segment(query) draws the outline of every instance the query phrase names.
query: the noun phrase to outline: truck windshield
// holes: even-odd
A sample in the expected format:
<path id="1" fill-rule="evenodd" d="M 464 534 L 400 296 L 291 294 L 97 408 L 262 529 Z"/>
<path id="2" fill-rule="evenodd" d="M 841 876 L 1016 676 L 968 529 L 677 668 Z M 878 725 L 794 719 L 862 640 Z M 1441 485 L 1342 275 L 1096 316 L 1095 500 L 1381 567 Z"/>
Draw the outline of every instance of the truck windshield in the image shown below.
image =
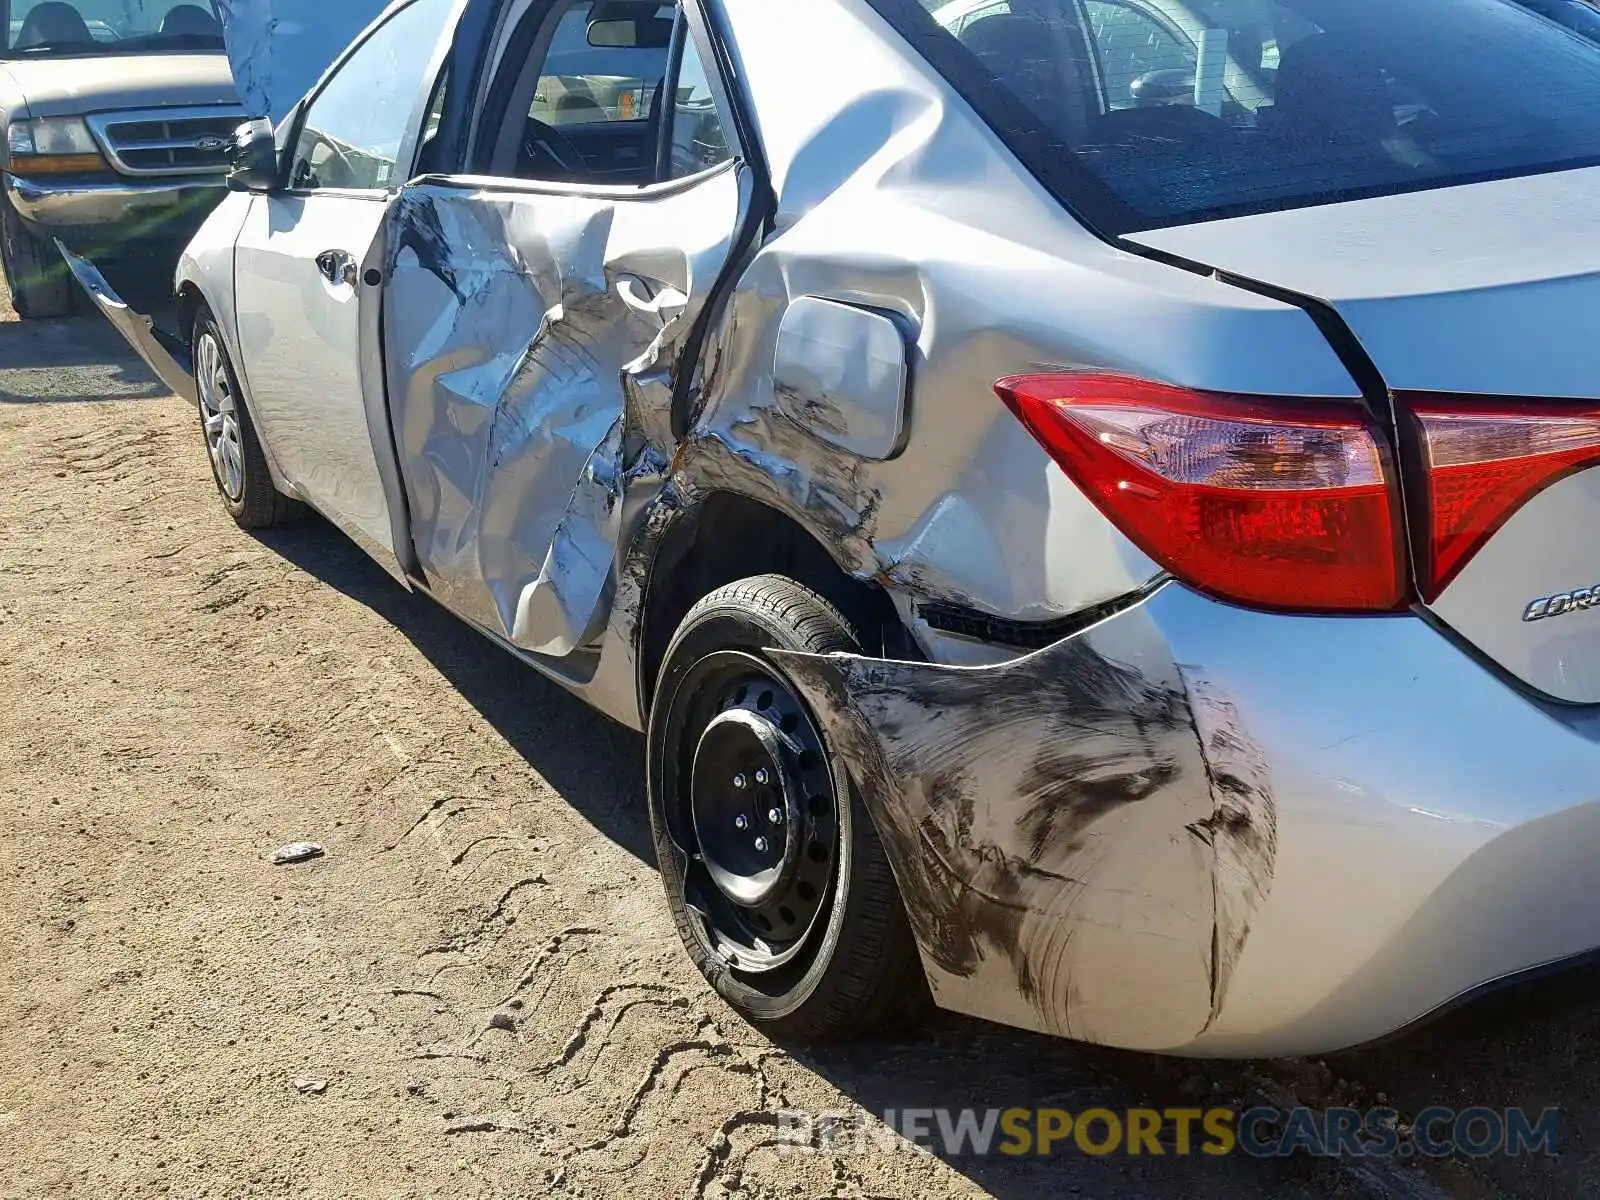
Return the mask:
<path id="1" fill-rule="evenodd" d="M 1589 6 L 1554 0 L 872 0 L 974 105 L 1043 183 L 1099 229 L 1114 234 L 1197 221 L 1600 164 L 1600 46 L 1573 30 L 1600 24 Z"/>
<path id="2" fill-rule="evenodd" d="M 12 59 L 117 55 L 133 53 L 219 52 L 224 48 L 221 25 L 213 0 L 8 0 L 0 0 L 0 15 L 4 15 L 4 57 Z"/>

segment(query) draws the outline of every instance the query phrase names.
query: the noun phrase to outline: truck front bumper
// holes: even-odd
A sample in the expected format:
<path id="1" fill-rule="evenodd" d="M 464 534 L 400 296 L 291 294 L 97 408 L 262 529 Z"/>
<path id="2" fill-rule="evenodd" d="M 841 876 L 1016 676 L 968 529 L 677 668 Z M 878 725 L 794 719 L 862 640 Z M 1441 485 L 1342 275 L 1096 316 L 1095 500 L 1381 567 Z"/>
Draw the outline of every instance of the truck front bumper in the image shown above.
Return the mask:
<path id="1" fill-rule="evenodd" d="M 187 241 L 225 192 L 221 176 L 192 177 L 179 180 L 37 180 L 6 174 L 2 177 L 7 202 L 33 232 L 43 238 L 58 239 L 81 251 L 134 252 L 150 242 Z"/>

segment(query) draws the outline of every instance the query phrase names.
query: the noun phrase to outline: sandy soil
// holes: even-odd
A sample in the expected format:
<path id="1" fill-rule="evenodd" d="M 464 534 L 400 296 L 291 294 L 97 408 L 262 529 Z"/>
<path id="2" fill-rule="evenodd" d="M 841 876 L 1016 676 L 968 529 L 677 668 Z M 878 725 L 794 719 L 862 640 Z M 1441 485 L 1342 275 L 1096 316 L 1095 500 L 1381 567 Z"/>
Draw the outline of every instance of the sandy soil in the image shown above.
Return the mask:
<path id="1" fill-rule="evenodd" d="M 793 1054 L 764 1040 L 711 996 L 677 946 L 650 863 L 639 743 L 397 585 L 320 521 L 260 539 L 238 532 L 214 499 L 192 414 L 151 380 L 96 317 L 34 325 L 0 322 L 0 887 L 0 1179 L 0 1196 L 879 1196 L 1054 1195 L 1207 1197 L 1577 1195 L 1600 1179 L 1581 1146 L 1593 1129 L 1593 1011 L 1584 1005 L 1439 1032 L 1345 1064 L 1191 1064 L 1099 1051 L 947 1017 L 907 1042 Z M 1565 1104 L 1576 1151 L 1553 1163 L 1383 1169 L 1329 1163 L 1063 1157 L 1042 1161 L 904 1154 L 782 1156 L 774 1145 L 774 1111 L 1047 1104 L 1073 1109 L 1298 1095 L 1314 1104 L 1379 1095 L 1399 1103 Z M 295 867 L 269 864 L 272 848 L 304 838 L 324 844 L 327 856 Z"/>

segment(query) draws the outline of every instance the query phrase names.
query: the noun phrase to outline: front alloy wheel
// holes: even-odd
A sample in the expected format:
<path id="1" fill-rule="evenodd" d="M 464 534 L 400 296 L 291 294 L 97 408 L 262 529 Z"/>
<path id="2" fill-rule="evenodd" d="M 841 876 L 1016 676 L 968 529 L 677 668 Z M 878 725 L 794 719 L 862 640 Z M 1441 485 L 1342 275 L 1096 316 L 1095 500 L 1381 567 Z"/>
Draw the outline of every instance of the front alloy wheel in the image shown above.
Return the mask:
<path id="1" fill-rule="evenodd" d="M 198 400 L 206 443 L 216 483 L 225 500 L 233 505 L 242 502 L 245 486 L 245 467 L 236 406 L 231 383 L 219 342 L 214 330 L 207 328 L 196 340 L 195 365 Z"/>
<path id="2" fill-rule="evenodd" d="M 213 478 L 226 508 L 237 524 L 246 529 L 262 529 L 293 519 L 302 511 L 299 503 L 277 492 L 219 328 L 209 310 L 202 307 L 196 319 L 191 340 L 199 416 Z"/>

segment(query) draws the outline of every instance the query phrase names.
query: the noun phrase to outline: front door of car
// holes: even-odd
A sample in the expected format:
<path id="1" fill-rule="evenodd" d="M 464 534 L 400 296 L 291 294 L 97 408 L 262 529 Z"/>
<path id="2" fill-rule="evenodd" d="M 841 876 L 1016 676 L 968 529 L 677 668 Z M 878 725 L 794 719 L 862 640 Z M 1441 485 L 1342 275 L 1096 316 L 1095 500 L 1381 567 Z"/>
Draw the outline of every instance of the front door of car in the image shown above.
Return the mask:
<path id="1" fill-rule="evenodd" d="M 591 643 L 606 618 L 625 521 L 624 482 L 663 477 L 678 363 L 736 247 L 752 205 L 752 177 L 735 144 L 727 97 L 693 6 L 539 0 L 509 37 L 478 122 L 475 175 L 416 180 L 400 192 L 389 222 L 384 328 L 392 419 L 418 559 L 431 588 L 455 611 L 525 650 L 560 657 Z"/>
<path id="2" fill-rule="evenodd" d="M 339 63 L 302 110 L 288 139 L 286 189 L 255 197 L 236 245 L 236 305 L 241 354 L 253 415 L 279 470 L 303 496 L 391 570 L 399 573 L 404 560 L 403 508 L 384 405 L 379 324 L 383 221 L 395 191 L 408 174 L 428 87 L 458 0 L 414 0 L 373 29 Z"/>

